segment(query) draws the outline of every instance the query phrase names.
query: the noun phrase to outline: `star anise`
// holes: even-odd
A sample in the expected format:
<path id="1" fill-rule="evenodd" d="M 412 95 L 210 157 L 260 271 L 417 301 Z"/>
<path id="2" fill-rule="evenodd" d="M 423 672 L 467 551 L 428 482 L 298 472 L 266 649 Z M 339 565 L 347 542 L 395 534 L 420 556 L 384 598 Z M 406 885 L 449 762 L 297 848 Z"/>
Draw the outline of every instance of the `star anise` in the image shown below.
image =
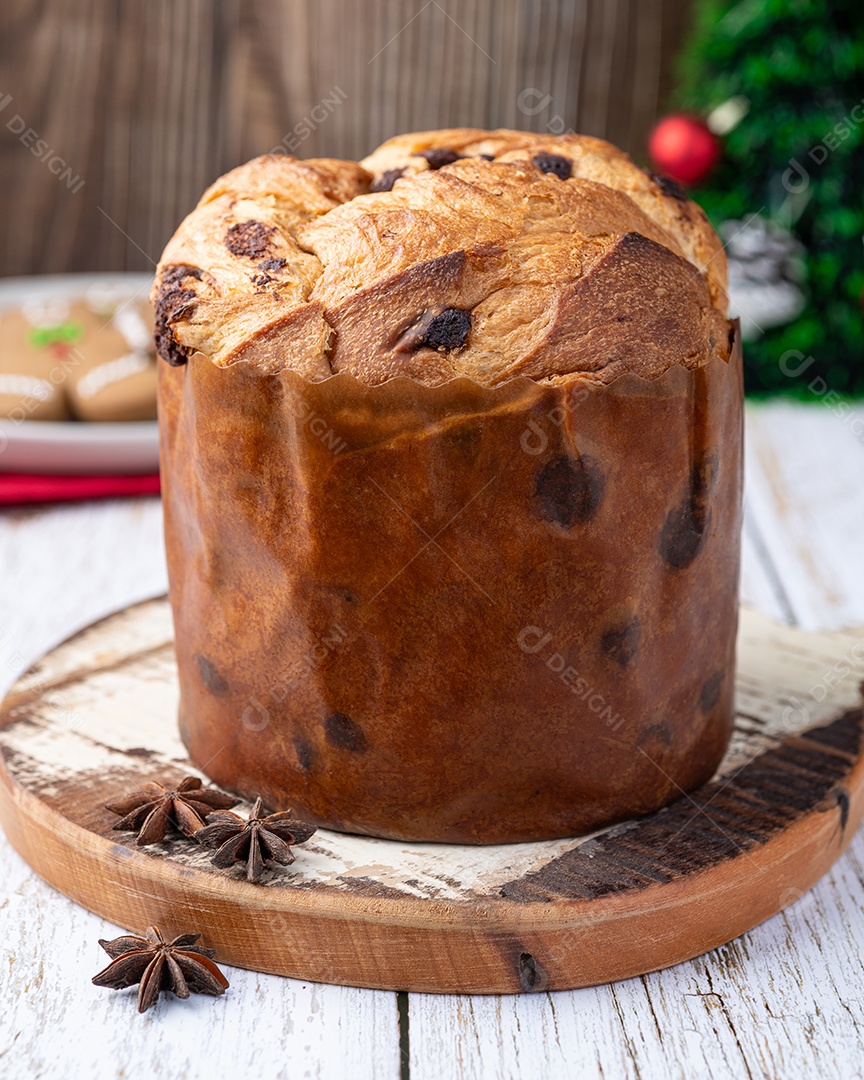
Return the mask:
<path id="1" fill-rule="evenodd" d="M 173 826 L 186 836 L 193 836 L 204 827 L 206 817 L 214 810 L 226 810 L 236 804 L 238 800 L 218 790 L 203 788 L 199 778 L 187 777 L 173 788 L 167 788 L 157 782 L 149 782 L 123 799 L 106 805 L 106 809 L 123 817 L 112 827 L 116 830 L 138 830 L 137 845 L 144 846 L 163 840 L 169 826 Z"/>
<path id="2" fill-rule="evenodd" d="M 157 927 L 148 927 L 145 937 L 125 935 L 109 941 L 100 939 L 99 943 L 112 959 L 111 963 L 91 980 L 96 985 L 119 990 L 139 983 L 138 1010 L 142 1013 L 155 1004 L 161 991 L 169 991 L 185 1000 L 192 993 L 221 996 L 229 984 L 213 960 L 215 950 L 195 946 L 201 934 L 184 934 L 167 941 Z"/>
<path id="3" fill-rule="evenodd" d="M 259 882 L 265 863 L 273 861 L 288 866 L 295 860 L 290 846 L 303 843 L 315 833 L 316 827 L 292 817 L 292 811 L 284 811 L 265 816 L 262 811 L 262 799 L 258 797 L 247 820 L 232 812 L 209 813 L 206 826 L 196 834 L 196 839 L 207 848 L 218 848 L 212 859 L 213 866 L 226 870 L 237 861 L 246 861 L 247 879 L 251 882 Z"/>

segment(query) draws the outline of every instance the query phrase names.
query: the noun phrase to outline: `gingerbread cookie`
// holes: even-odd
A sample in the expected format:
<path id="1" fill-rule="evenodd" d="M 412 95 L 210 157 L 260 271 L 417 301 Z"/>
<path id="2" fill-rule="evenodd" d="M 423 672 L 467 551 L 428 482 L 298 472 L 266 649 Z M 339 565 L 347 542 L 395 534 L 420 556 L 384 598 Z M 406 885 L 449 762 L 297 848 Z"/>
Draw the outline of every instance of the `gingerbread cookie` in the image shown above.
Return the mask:
<path id="1" fill-rule="evenodd" d="M 90 421 L 152 420 L 156 414 L 156 378 L 152 339 L 152 317 L 145 301 L 128 297 L 128 291 L 109 285 L 89 288 L 81 299 L 50 298 L 31 301 L 0 313 L 0 415 L 17 420 L 62 420 L 72 418 Z"/>
<path id="2" fill-rule="evenodd" d="M 67 390 L 71 410 L 78 419 L 90 421 L 133 421 L 154 419 L 156 415 L 156 371 L 152 346 L 152 316 L 144 303 L 137 300 L 130 302 L 96 290 L 89 292 L 81 307 L 85 309 L 84 317 L 88 332 L 81 348 L 81 361 L 70 373 Z"/>
<path id="3" fill-rule="evenodd" d="M 64 386 L 77 344 L 83 335 L 83 325 L 72 320 L 69 305 L 64 301 L 53 300 L 43 303 L 28 303 L 21 307 L 0 312 L 0 416 L 19 421 L 34 419 L 43 420 L 66 420 L 69 415 Z"/>

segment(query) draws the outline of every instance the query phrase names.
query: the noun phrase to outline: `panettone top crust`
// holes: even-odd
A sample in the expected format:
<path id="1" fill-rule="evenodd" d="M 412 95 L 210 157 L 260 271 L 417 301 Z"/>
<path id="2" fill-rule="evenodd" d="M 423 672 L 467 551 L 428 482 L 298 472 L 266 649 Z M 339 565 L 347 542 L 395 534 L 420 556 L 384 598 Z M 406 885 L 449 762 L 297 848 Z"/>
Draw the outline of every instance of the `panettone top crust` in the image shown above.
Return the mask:
<path id="1" fill-rule="evenodd" d="M 704 214 L 672 181 L 646 173 L 610 143 L 584 136 L 458 129 L 397 136 L 360 163 L 269 154 L 234 169 L 211 186 L 168 243 L 157 271 L 153 292 L 159 352 L 172 364 L 200 352 L 221 368 L 242 362 L 265 375 L 289 368 L 314 381 L 345 371 L 373 386 L 401 374 L 432 386 L 462 375 L 495 386 L 519 375 L 552 382 L 576 373 L 588 381 L 607 382 L 627 370 L 652 379 L 676 363 L 692 368 L 729 354 L 725 253 Z"/>

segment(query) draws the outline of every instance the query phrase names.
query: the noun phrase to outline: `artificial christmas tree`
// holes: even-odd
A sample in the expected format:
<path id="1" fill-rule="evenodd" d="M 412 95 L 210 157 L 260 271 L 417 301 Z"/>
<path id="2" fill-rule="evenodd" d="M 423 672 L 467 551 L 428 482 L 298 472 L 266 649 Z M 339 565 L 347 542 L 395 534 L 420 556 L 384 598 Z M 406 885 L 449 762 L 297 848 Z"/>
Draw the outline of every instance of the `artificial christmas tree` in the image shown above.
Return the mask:
<path id="1" fill-rule="evenodd" d="M 821 396 L 827 387 L 838 393 L 864 393 L 864 334 L 861 304 L 864 276 L 864 16 L 859 0 L 696 0 L 692 35 L 681 61 L 680 106 L 706 116 L 731 99 L 746 99 L 746 115 L 725 135 L 721 162 L 690 195 L 700 202 L 723 235 L 729 249 L 732 300 L 753 334 L 744 355 L 747 385 L 750 392 L 786 390 Z M 786 304 L 766 307 L 772 292 Z M 800 304 L 793 303 L 796 288 L 802 293 Z"/>

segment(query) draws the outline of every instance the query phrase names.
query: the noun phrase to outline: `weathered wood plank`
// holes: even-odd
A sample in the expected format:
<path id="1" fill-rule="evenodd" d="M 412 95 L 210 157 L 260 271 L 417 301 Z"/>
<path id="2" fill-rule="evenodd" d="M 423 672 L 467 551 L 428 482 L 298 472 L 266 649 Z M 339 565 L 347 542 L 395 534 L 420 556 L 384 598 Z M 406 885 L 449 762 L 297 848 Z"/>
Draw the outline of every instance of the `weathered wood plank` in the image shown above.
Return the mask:
<path id="1" fill-rule="evenodd" d="M 454 126 L 511 127 L 538 131 L 571 129 L 606 137 L 639 155 L 671 85 L 672 65 L 688 10 L 675 0 L 618 0 L 604 5 L 581 0 L 412 0 L 346 4 L 340 0 L 185 0 L 125 0 L 122 9 L 112 0 L 5 0 L 0 9 L 0 102 L 11 96 L 0 116 L 0 184 L 6 208 L 0 220 L 0 275 L 88 270 L 151 268 L 173 230 L 218 174 L 277 145 L 299 156 L 363 157 L 384 139 L 401 132 Z M 30 127 L 37 134 L 24 146 L 19 137 Z M 51 150 L 33 154 L 36 137 Z"/>
<path id="2" fill-rule="evenodd" d="M 0 513 L 0 694 L 4 693 L 20 674 L 46 650 L 84 626 L 126 604 L 165 592 L 167 584 L 163 545 L 161 503 L 157 498 L 73 504 L 49 509 L 40 506 Z"/>
<path id="3" fill-rule="evenodd" d="M 864 612 L 864 475 L 864 408 L 859 404 L 838 416 L 827 404 L 803 406 L 779 402 L 768 406 L 751 406 L 748 412 L 746 467 L 747 494 L 751 519 L 763 540 L 798 624 L 806 628 L 832 628 L 859 623 Z"/>
<path id="4" fill-rule="evenodd" d="M 743 603 L 760 611 L 780 622 L 790 623 L 794 622 L 789 603 L 766 549 L 763 539 L 754 521 L 745 495 L 744 516 L 744 525 L 742 539 L 741 598 Z"/>

